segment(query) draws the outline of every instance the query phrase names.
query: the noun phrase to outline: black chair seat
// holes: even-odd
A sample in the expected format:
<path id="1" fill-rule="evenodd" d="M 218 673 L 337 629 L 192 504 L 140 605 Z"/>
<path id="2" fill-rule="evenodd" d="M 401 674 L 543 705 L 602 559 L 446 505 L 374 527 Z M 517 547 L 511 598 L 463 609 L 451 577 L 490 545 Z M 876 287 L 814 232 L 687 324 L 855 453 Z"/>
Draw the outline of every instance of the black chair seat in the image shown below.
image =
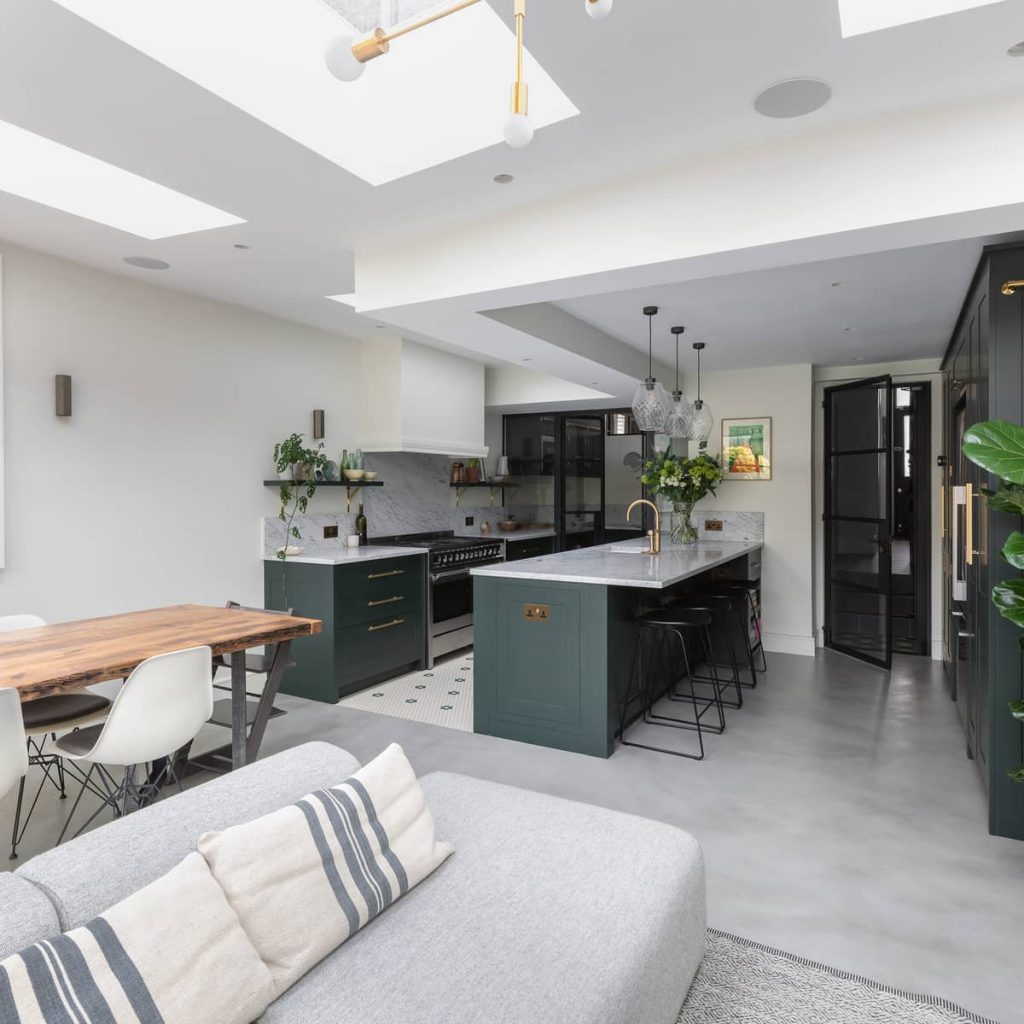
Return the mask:
<path id="1" fill-rule="evenodd" d="M 712 614 L 707 608 L 686 607 L 677 605 L 673 605 L 666 608 L 648 613 L 640 617 L 637 621 L 642 627 L 661 628 L 690 627 L 708 627 L 712 621 Z"/>
<path id="2" fill-rule="evenodd" d="M 47 697 L 22 703 L 22 712 L 24 725 L 27 730 L 54 727 L 59 727 L 61 723 L 74 720 L 105 711 L 111 704 L 107 698 L 89 693 L 76 693 Z"/>
<path id="3" fill-rule="evenodd" d="M 95 725 L 75 730 L 58 738 L 54 746 L 62 753 L 68 753 L 79 756 L 87 754 L 94 746 L 104 726 L 103 722 Z"/>

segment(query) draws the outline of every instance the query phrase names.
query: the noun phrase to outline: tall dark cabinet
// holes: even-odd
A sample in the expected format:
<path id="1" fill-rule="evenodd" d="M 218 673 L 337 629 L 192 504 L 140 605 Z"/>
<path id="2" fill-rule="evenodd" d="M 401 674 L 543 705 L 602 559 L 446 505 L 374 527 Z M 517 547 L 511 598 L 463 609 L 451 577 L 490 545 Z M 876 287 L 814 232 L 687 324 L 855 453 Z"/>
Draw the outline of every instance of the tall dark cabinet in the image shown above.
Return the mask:
<path id="1" fill-rule="evenodd" d="M 944 659 L 951 697 L 955 699 L 965 734 L 967 756 L 975 761 L 989 798 L 989 827 L 991 833 L 1024 840 L 1024 787 L 1008 778 L 1008 772 L 1024 762 L 1024 731 L 1008 712 L 1007 703 L 1024 695 L 1020 630 L 1002 617 L 989 599 L 992 584 L 1019 574 L 999 556 L 1007 536 L 1021 524 L 1010 516 L 988 510 L 981 488 L 997 488 L 998 480 L 964 458 L 960 450 L 964 431 L 978 422 L 995 419 L 1024 424 L 1024 290 L 1008 297 L 1001 292 L 1005 281 L 1024 278 L 1024 246 L 994 246 L 985 249 L 945 357 L 946 390 L 945 415 L 946 448 L 943 487 L 943 551 Z"/>

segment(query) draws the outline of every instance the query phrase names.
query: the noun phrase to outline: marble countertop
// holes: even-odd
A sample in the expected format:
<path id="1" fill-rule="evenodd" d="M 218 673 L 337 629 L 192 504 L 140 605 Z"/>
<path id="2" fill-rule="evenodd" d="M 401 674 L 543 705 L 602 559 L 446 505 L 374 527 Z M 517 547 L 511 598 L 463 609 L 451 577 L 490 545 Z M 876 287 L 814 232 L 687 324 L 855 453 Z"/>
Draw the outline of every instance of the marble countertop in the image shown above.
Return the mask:
<path id="1" fill-rule="evenodd" d="M 511 542 L 553 537 L 556 535 L 556 530 L 552 527 L 535 529 L 526 528 L 506 533 L 498 531 L 493 535 L 499 538 Z"/>
<path id="2" fill-rule="evenodd" d="M 287 562 L 304 564 L 337 565 L 390 558 L 422 555 L 428 553 L 426 548 L 369 545 L 355 548 L 340 548 L 336 550 L 302 554 L 288 557 Z M 264 561 L 279 561 L 276 557 L 264 556 Z"/>
<path id="3" fill-rule="evenodd" d="M 641 554 L 650 544 L 646 538 L 587 548 L 471 570 L 473 575 L 517 579 L 578 583 L 639 588 L 663 589 L 762 547 L 761 542 L 715 542 L 705 541 L 692 545 L 674 545 L 666 535 L 660 555 Z"/>

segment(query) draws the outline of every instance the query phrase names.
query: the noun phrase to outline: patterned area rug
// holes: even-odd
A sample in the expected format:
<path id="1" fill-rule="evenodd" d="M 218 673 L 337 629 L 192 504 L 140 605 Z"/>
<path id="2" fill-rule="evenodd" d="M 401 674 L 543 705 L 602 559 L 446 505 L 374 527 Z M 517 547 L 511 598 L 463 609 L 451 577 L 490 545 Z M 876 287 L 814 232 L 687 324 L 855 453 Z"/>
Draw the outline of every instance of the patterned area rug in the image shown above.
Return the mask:
<path id="1" fill-rule="evenodd" d="M 944 1000 L 904 992 L 731 935 L 709 929 L 706 954 L 676 1024 L 867 1024 L 997 1024 L 990 1020 L 964 1010 Z"/>
<path id="2" fill-rule="evenodd" d="M 415 672 L 385 682 L 342 699 L 337 705 L 469 732 L 473 732 L 473 653 L 469 651 L 436 663 L 432 670 Z"/>

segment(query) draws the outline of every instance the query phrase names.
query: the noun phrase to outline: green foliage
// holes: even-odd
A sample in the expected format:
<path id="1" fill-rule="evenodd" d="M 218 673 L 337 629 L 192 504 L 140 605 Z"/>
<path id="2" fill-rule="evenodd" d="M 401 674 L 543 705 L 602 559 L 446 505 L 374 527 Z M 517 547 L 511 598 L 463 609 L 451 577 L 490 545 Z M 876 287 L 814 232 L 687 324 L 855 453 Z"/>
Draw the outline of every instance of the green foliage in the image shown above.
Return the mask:
<path id="1" fill-rule="evenodd" d="M 283 561 L 287 558 L 287 538 L 301 539 L 300 531 L 294 525 L 295 514 L 305 514 L 309 500 L 316 492 L 316 470 L 322 471 L 327 463 L 322 441 L 316 448 L 307 448 L 304 443 L 304 435 L 294 433 L 274 447 L 274 461 L 278 473 L 292 472 L 297 476 L 303 476 L 304 480 L 283 480 L 279 489 L 279 506 L 278 519 L 285 523 L 286 543 L 278 553 L 278 558 Z"/>
<path id="2" fill-rule="evenodd" d="M 1020 517 L 1024 512 L 1024 427 L 1001 421 L 989 421 L 973 426 L 965 432 L 962 449 L 965 456 L 983 469 L 1000 477 L 1001 485 L 998 491 L 982 489 L 987 498 L 989 508 Z M 1002 616 L 1024 629 L 1024 579 L 1018 578 L 1000 582 L 993 587 L 992 600 Z M 1005 560 L 1016 569 L 1024 569 L 1024 534 L 1014 531 L 1001 551 Z M 1015 719 L 1024 721 L 1024 700 L 1013 700 L 1009 705 L 1011 713 Z M 1024 785 L 1024 765 L 1008 773 L 1010 778 Z M 1017 640 L 1024 651 L 1024 636 Z"/>
<path id="3" fill-rule="evenodd" d="M 693 458 L 686 458 L 673 454 L 670 444 L 666 450 L 657 454 L 655 458 L 646 462 L 641 479 L 652 495 L 660 495 L 673 503 L 685 503 L 692 504 L 709 494 L 714 495 L 722 477 L 722 470 L 719 461 L 703 452 Z"/>

